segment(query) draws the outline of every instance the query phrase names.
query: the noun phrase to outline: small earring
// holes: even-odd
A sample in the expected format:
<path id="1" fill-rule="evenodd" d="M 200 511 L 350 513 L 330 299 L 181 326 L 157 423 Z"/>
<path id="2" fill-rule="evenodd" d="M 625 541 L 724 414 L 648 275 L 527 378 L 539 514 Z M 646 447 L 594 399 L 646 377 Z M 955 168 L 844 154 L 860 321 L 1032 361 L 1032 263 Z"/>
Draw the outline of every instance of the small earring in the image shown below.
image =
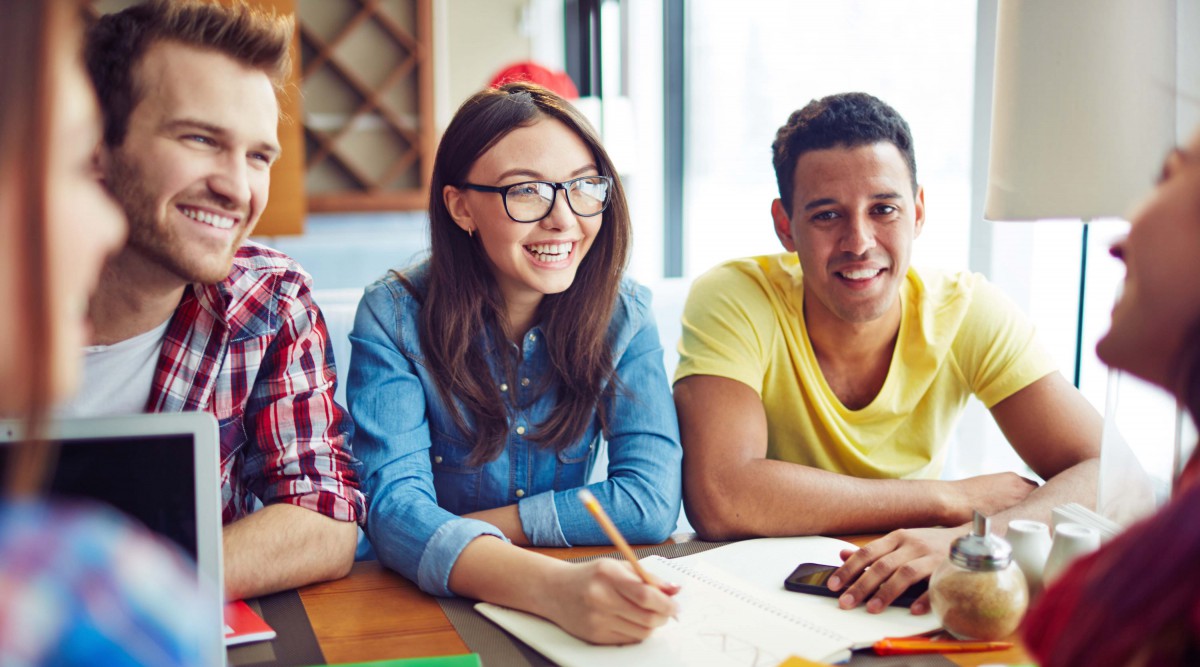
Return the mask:
<path id="1" fill-rule="evenodd" d="M 472 237 L 473 239 L 473 235 L 474 229 L 473 228 L 467 230 L 468 232 L 469 237 Z"/>

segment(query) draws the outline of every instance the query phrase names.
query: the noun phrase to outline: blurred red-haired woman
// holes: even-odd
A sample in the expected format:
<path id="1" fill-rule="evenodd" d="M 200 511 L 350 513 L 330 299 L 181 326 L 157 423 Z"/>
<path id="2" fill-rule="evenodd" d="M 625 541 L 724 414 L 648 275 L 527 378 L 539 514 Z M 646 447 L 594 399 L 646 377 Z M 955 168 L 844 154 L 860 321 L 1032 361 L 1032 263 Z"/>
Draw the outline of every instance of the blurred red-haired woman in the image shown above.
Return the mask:
<path id="1" fill-rule="evenodd" d="M 1118 665 L 1200 665 L 1200 501 L 1200 451 L 1196 449 L 1176 485 L 1173 499 L 1156 514 L 1131 528 L 1096 553 L 1076 564 L 1049 590 L 1025 620 L 1025 641 L 1043 667 Z M 1195 279 L 1195 263 L 1200 254 L 1200 131 L 1188 146 L 1174 150 L 1165 161 L 1159 185 L 1133 219 L 1129 236 L 1114 245 L 1111 252 L 1126 264 L 1127 272 L 1122 295 L 1113 309 L 1111 326 L 1096 348 L 1103 362 L 1153 382 L 1171 393 L 1200 422 L 1200 282 Z"/>
<path id="2" fill-rule="evenodd" d="M 22 665 L 211 665 L 220 657 L 205 654 L 206 640 L 189 619 L 204 599 L 179 557 L 113 511 L 82 504 L 51 502 L 39 496 L 55 459 L 52 446 L 36 439 L 50 405 L 70 393 L 77 383 L 80 358 L 87 334 L 85 306 L 105 259 L 124 239 L 125 220 L 100 183 L 92 158 L 101 132 L 96 102 L 80 61 L 80 4 L 64 1 L 0 0 L 0 203 L 0 404 L 0 417 L 24 423 L 26 440 L 1 452 L 4 500 L 0 502 L 0 663 Z"/>

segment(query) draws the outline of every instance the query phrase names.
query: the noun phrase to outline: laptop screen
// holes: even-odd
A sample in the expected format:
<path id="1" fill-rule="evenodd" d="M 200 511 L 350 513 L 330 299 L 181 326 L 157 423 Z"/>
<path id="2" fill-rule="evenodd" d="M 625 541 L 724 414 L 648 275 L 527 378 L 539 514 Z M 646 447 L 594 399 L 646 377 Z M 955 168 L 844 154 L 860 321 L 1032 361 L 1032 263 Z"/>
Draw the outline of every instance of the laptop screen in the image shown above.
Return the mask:
<path id="1" fill-rule="evenodd" d="M 215 419 L 207 413 L 177 413 L 79 419 L 58 419 L 48 423 L 45 438 L 60 444 L 49 487 L 49 495 L 62 499 L 81 498 L 108 504 L 141 523 L 149 530 L 174 542 L 197 563 L 202 579 L 216 585 L 223 581 L 221 558 L 221 516 L 218 425 Z M 6 446 L 19 441 L 23 424 L 0 420 L 0 475 L 8 465 Z"/>
<path id="2" fill-rule="evenodd" d="M 108 504 L 176 544 L 195 561 L 201 585 L 211 591 L 213 600 L 219 600 L 223 579 L 218 422 L 208 413 L 175 413 L 77 419 L 56 419 L 46 425 L 45 438 L 60 444 L 50 483 L 49 494 L 60 499 L 81 498 Z M 193 610 L 194 621 L 210 629 L 210 654 L 216 656 L 223 651 L 223 625 L 220 604 L 210 608 Z M 0 420 L 0 476 L 9 464 L 6 447 L 20 441 L 24 423 Z"/>
<path id="3" fill-rule="evenodd" d="M 147 528 L 174 541 L 193 558 L 197 558 L 197 521 L 194 466 L 194 443 L 191 434 L 169 434 L 69 440 L 60 443 L 59 457 L 50 488 L 51 495 L 63 498 L 77 497 L 106 503 L 143 523 Z"/>

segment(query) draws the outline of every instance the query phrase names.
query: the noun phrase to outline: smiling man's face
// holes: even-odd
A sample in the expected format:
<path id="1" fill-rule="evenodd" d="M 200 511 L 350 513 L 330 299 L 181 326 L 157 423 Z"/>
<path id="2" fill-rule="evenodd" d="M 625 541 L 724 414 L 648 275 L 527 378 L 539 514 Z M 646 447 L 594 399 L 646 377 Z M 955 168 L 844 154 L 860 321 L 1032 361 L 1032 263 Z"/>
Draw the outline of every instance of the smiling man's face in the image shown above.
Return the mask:
<path id="1" fill-rule="evenodd" d="M 234 254 L 251 233 L 267 203 L 271 166 L 279 153 L 277 130 L 279 110 L 272 83 L 266 73 L 243 65 L 221 53 L 164 40 L 150 46 L 134 71 L 138 101 L 130 116 L 127 135 L 121 145 L 104 153 L 107 183 L 128 215 L 130 226 L 129 250 L 179 276 L 183 282 L 216 283 L 228 276 Z"/>
<path id="2" fill-rule="evenodd" d="M 890 141 L 847 148 L 842 146 L 806 152 L 798 158 L 794 179 L 793 208 L 790 217 L 778 199 L 772 207 L 777 235 L 786 249 L 797 254 L 803 271 L 806 321 L 835 319 L 852 325 L 877 321 L 898 307 L 899 289 L 909 266 L 913 239 L 920 233 L 924 219 L 923 191 L 913 192 L 911 175 L 900 151 Z"/>

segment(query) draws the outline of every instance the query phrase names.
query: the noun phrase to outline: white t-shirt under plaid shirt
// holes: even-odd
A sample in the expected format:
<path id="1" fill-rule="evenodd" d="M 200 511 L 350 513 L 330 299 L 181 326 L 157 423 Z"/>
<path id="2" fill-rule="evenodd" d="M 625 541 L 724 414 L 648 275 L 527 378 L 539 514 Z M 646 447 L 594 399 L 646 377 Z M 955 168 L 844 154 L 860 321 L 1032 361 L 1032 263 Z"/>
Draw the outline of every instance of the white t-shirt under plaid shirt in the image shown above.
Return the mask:
<path id="1" fill-rule="evenodd" d="M 220 424 L 223 520 L 226 524 L 252 512 L 258 504 L 291 503 L 339 520 L 361 522 L 365 517 L 357 467 L 349 448 L 353 424 L 345 410 L 333 401 L 337 378 L 327 328 L 311 292 L 311 278 L 294 260 L 279 252 L 250 241 L 237 251 L 229 277 L 215 285 L 189 285 L 166 329 L 145 412 L 209 411 Z"/>

